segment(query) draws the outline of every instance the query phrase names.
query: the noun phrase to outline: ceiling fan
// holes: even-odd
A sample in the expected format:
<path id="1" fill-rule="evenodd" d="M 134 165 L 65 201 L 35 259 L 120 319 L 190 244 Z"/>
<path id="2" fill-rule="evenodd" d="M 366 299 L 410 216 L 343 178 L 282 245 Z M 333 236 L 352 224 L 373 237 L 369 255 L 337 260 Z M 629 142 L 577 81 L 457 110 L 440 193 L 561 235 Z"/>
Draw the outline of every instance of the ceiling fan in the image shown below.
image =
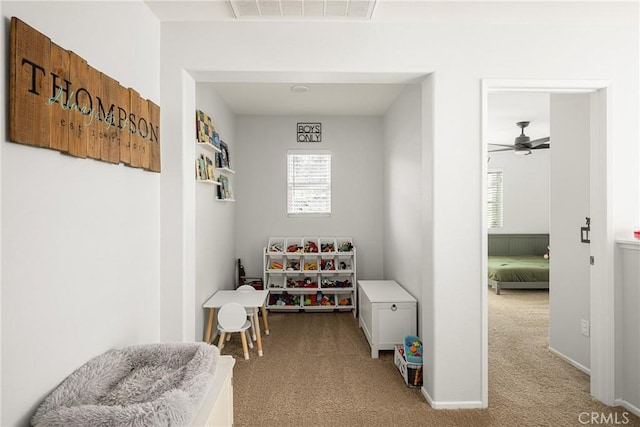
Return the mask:
<path id="1" fill-rule="evenodd" d="M 530 140 L 530 137 L 524 134 L 524 129 L 531 123 L 528 121 L 521 121 L 516 123 L 516 126 L 521 127 L 521 134 L 515 138 L 514 145 L 496 144 L 490 143 L 490 145 L 503 148 L 490 149 L 489 152 L 512 151 L 516 154 L 527 155 L 531 154 L 531 150 L 538 149 L 546 149 L 550 148 L 550 137 L 546 137 Z"/>

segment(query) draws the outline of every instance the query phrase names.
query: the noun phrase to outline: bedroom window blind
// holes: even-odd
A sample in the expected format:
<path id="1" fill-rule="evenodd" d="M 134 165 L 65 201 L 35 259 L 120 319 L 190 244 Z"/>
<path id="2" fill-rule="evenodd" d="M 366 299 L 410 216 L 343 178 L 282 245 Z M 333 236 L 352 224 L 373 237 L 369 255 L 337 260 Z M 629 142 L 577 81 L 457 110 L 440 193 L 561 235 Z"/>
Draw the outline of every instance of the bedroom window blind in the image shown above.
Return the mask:
<path id="1" fill-rule="evenodd" d="M 324 150 L 313 150 L 293 151 L 287 153 L 287 211 L 290 216 L 305 215 L 331 215 L 331 152 Z"/>
<path id="2" fill-rule="evenodd" d="M 503 174 L 501 170 L 490 170 L 488 173 L 488 203 L 487 207 L 488 227 L 491 228 L 499 228 L 503 227 Z"/>

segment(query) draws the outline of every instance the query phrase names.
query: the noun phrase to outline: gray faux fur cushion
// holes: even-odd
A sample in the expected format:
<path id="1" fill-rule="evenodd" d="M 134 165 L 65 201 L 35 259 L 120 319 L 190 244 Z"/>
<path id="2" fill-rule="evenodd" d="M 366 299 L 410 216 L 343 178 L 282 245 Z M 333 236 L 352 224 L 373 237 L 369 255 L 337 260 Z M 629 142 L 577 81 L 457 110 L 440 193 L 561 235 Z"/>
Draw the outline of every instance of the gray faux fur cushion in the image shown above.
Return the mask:
<path id="1" fill-rule="evenodd" d="M 43 402 L 32 419 L 32 425 L 39 427 L 87 427 L 96 426 L 107 427 L 186 426 L 194 417 L 213 380 L 219 354 L 218 348 L 204 343 L 175 343 L 171 344 L 152 344 L 133 346 L 109 351 L 91 360 L 67 377 Z"/>

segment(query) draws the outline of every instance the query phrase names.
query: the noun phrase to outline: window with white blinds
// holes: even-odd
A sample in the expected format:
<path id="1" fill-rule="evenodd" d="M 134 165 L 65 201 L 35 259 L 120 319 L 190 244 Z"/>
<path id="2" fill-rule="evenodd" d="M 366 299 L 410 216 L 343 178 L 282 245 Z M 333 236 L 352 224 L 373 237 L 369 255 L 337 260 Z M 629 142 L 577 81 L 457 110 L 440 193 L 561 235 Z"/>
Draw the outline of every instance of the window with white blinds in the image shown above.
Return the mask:
<path id="1" fill-rule="evenodd" d="M 487 208 L 488 228 L 503 228 L 503 174 L 502 170 L 490 170 L 488 173 L 488 203 Z"/>
<path id="2" fill-rule="evenodd" d="M 296 150 L 287 152 L 287 210 L 289 215 L 331 215 L 331 152 L 324 150 L 308 150 L 300 151 Z"/>

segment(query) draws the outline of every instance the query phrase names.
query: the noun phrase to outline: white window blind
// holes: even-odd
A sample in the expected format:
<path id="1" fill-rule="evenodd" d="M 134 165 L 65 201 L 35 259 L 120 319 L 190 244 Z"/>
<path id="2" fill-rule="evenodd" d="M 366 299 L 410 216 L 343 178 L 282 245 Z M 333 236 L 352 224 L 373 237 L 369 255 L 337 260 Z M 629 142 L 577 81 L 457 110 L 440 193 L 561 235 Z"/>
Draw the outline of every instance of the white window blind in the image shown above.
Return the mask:
<path id="1" fill-rule="evenodd" d="M 503 228 L 503 174 L 501 170 L 492 170 L 488 172 L 488 203 L 487 207 L 488 225 L 489 228 Z"/>
<path id="2" fill-rule="evenodd" d="M 331 152 L 324 150 L 306 150 L 302 151 L 288 151 L 288 168 L 287 179 L 288 187 L 287 191 L 288 195 L 288 215 L 302 215 L 306 214 L 327 215 L 331 213 Z"/>

